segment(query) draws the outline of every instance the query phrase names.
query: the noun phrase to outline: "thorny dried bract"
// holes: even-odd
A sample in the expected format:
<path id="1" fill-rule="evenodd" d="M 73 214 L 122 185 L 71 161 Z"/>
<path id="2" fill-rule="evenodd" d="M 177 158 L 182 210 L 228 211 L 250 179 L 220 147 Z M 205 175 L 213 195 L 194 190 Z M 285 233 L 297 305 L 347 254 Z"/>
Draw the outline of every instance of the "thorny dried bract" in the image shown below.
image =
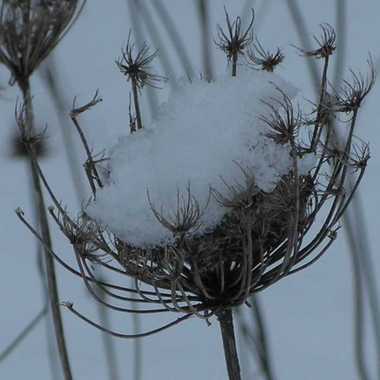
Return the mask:
<path id="1" fill-rule="evenodd" d="M 321 37 L 313 36 L 314 40 L 318 46 L 316 49 L 310 50 L 306 50 L 299 48 L 297 48 L 301 53 L 307 57 L 323 58 L 327 58 L 333 54 L 336 48 L 336 34 L 334 29 L 330 24 L 325 23 L 320 25 L 322 32 Z"/>
<path id="2" fill-rule="evenodd" d="M 159 212 L 152 202 L 150 197 L 149 190 L 147 192 L 147 197 L 152 211 L 158 222 L 162 224 L 167 229 L 172 232 L 176 236 L 180 236 L 189 232 L 194 233 L 200 226 L 200 220 L 202 216 L 202 209 L 198 201 L 191 193 L 190 183 L 188 185 L 186 191 L 186 195 L 182 194 L 178 188 L 177 193 L 176 206 L 174 211 L 166 215 L 162 208 Z M 207 208 L 207 204 L 206 206 L 203 208 Z"/>
<path id="3" fill-rule="evenodd" d="M 57 259 L 72 272 L 82 277 L 91 291 L 96 295 L 94 288 L 99 287 L 117 301 L 131 301 L 139 304 L 142 308 L 131 310 L 136 313 L 182 312 L 185 316 L 160 328 L 137 336 L 146 336 L 174 325 L 193 315 L 206 319 L 247 301 L 249 296 L 268 287 L 282 278 L 307 267 L 319 259 L 332 244 L 340 227 L 340 220 L 364 174 L 369 156 L 369 147 L 354 135 L 359 108 L 372 87 L 375 75 L 371 61 L 369 77 L 351 72 L 351 80 L 346 80 L 332 95 L 327 92 L 328 83 L 327 64 L 324 65 L 318 101 L 310 115 L 305 116 L 300 106 L 295 105 L 282 89 L 277 88 L 277 95 L 265 101 L 269 111 L 258 120 L 268 126 L 268 136 L 278 144 L 287 144 L 291 147 L 292 170 L 282 178 L 272 191 L 266 192 L 256 187 L 253 169 L 240 166 L 244 176 L 244 182 L 234 184 L 226 183 L 226 191 L 222 193 L 211 190 L 211 196 L 225 208 L 225 215 L 214 229 L 202 234 L 193 234 L 200 222 L 203 210 L 192 194 L 190 185 L 183 195 L 178 191 L 175 212 L 160 210 L 151 202 L 152 211 L 158 221 L 173 234 L 173 242 L 150 248 L 136 247 L 89 221 L 85 215 L 74 221 L 56 199 L 41 171 L 41 178 L 52 197 L 55 207 L 51 213 L 62 231 L 72 243 L 80 271 L 67 265 L 53 252 Z M 136 287 L 130 288 L 97 280 L 89 263 L 101 266 L 113 273 L 133 277 Z M 327 61 L 334 50 L 335 33 L 331 27 L 323 26 L 322 39 L 317 39 L 318 49 L 306 56 Z M 249 40 L 250 27 L 242 34 L 239 19 L 232 24 L 226 14 L 229 34 L 220 33 L 223 38 L 244 44 Z M 338 140 L 331 121 L 342 113 L 351 115 L 342 120 L 346 130 L 345 137 Z M 307 174 L 299 171 L 300 161 L 307 153 L 315 158 L 314 166 Z M 80 313 L 71 305 L 69 309 L 78 316 L 98 328 L 104 329 Z M 130 310 L 108 304 L 111 308 L 121 311 Z M 92 181 L 91 186 L 95 192 L 100 185 Z M 37 234 L 23 216 L 19 215 L 32 231 Z M 307 141 L 303 141 L 308 132 L 313 136 Z M 134 335 L 115 335 L 129 338 Z M 139 60 L 147 53 L 145 49 Z M 239 52 L 242 45 L 234 50 Z"/>
<path id="4" fill-rule="evenodd" d="M 148 45 L 144 42 L 141 48 L 139 48 L 136 54 L 136 47 L 132 39 L 131 32 L 129 34 L 126 46 L 122 51 L 122 55 L 116 62 L 120 72 L 126 76 L 128 81 L 135 82 L 136 86 L 140 89 L 146 85 L 152 87 L 157 87 L 159 83 L 166 79 L 164 77 L 151 72 L 152 68 L 150 66 L 157 55 L 158 51 L 157 50 L 151 53 Z"/>
<path id="5" fill-rule="evenodd" d="M 227 28 L 226 32 L 219 24 L 217 27 L 217 38 L 214 43 L 224 52 L 226 53 L 229 62 L 233 61 L 232 62 L 232 76 L 236 76 L 237 66 L 238 59 L 240 55 L 244 55 L 247 48 L 253 41 L 253 32 L 252 30 L 254 22 L 255 16 L 254 10 L 252 8 L 252 14 L 250 22 L 248 26 L 245 30 L 242 29 L 241 20 L 240 16 L 231 22 L 229 15 L 225 7 L 225 13 Z"/>
<path id="6" fill-rule="evenodd" d="M 356 114 L 362 103 L 362 102 L 371 90 L 375 82 L 376 75 L 373 61 L 371 55 L 367 61 L 369 69 L 369 73 L 365 76 L 361 73 L 356 73 L 352 70 L 350 70 L 351 80 L 343 80 L 342 83 L 338 89 L 331 88 L 333 102 L 331 106 L 336 111 L 350 114 L 351 113 Z"/>
<path id="7" fill-rule="evenodd" d="M 129 128 L 131 133 L 143 128 L 143 126 L 138 92 L 146 85 L 151 87 L 158 88 L 159 83 L 167 79 L 163 76 L 152 73 L 150 65 L 153 61 L 157 54 L 157 50 L 151 53 L 148 45 L 144 42 L 141 48 L 135 53 L 136 48 L 131 35 L 130 31 L 125 49 L 122 52 L 122 56 L 115 62 L 121 73 L 125 75 L 128 81 L 131 81 L 134 105 L 136 117 L 131 113 L 131 107 L 129 104 Z"/>
<path id="8" fill-rule="evenodd" d="M 247 54 L 248 62 L 253 68 L 269 72 L 273 72 L 275 68 L 284 60 L 284 56 L 281 49 L 277 48 L 275 52 L 271 52 L 266 50 L 257 38 L 252 48 L 249 49 Z"/>
<path id="9" fill-rule="evenodd" d="M 44 59 L 49 55 L 72 25 L 83 8 L 86 0 L 2 0 L 0 7 L 0 62 L 7 66 L 11 73 L 11 84 L 17 81 L 20 86 L 24 86 L 29 77 Z"/>
<path id="10" fill-rule="evenodd" d="M 259 119 L 267 125 L 269 130 L 267 136 L 274 140 L 278 144 L 289 144 L 293 147 L 296 142 L 298 131 L 302 124 L 302 120 L 301 111 L 298 109 L 294 109 L 292 102 L 288 95 L 279 88 L 276 89 L 281 97 L 272 97 L 268 100 L 262 102 L 268 107 L 270 111 L 268 115 L 262 115 Z"/>

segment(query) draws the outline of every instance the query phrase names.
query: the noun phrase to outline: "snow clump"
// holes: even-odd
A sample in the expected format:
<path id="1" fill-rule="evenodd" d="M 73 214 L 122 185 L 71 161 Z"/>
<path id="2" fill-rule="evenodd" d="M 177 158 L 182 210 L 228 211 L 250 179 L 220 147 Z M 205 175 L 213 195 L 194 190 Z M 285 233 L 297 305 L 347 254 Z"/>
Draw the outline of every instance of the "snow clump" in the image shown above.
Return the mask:
<path id="1" fill-rule="evenodd" d="M 103 188 L 98 190 L 96 198 L 86 210 L 90 217 L 105 226 L 122 240 L 136 247 L 147 247 L 169 243 L 174 235 L 159 223 L 154 215 L 147 195 L 155 209 L 167 216 L 176 212 L 178 192 L 186 196 L 188 187 L 203 209 L 201 226 L 195 233 L 200 234 L 213 229 L 221 220 L 226 211 L 214 197 L 210 197 L 210 187 L 224 195 L 227 191 L 226 184 L 243 184 L 245 180 L 242 169 L 249 168 L 249 172 L 254 174 L 255 186 L 266 192 L 271 192 L 284 174 L 288 174 L 293 165 L 289 145 L 279 145 L 267 136 L 268 128 L 259 118 L 270 111 L 262 100 L 271 102 L 280 96 L 276 86 L 292 98 L 298 93 L 295 88 L 273 73 L 249 70 L 240 72 L 238 77 L 224 76 L 210 83 L 202 80 L 184 81 L 180 83 L 160 110 L 154 121 L 135 133 L 120 137 L 118 141 L 109 151 L 109 179 Z M 298 162 L 300 174 L 310 169 L 310 159 Z"/>

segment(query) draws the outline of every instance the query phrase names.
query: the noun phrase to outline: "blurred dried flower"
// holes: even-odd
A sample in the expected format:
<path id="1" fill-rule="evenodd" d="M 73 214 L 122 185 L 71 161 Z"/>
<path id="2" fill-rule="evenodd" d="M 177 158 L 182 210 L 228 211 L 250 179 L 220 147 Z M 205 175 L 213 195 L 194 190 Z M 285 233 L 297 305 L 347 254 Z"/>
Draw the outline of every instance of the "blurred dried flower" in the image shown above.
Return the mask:
<path id="1" fill-rule="evenodd" d="M 249 49 L 247 55 L 248 59 L 248 63 L 256 69 L 264 70 L 269 72 L 273 72 L 275 67 L 279 65 L 284 60 L 284 56 L 281 50 L 278 47 L 274 53 L 269 51 L 265 50 L 260 41 L 256 39 L 256 41 L 253 46 L 253 48 Z"/>
<path id="2" fill-rule="evenodd" d="M 2 0 L 0 10 L 0 62 L 7 66 L 11 73 L 10 83 L 13 84 L 16 80 L 20 86 L 25 86 L 26 82 L 34 71 L 39 65 L 53 50 L 71 27 L 83 8 L 86 0 Z"/>
<path id="3" fill-rule="evenodd" d="M 322 32 L 322 36 L 318 38 L 318 37 L 314 36 L 314 41 L 318 44 L 318 48 L 311 50 L 306 50 L 299 48 L 297 48 L 302 54 L 308 57 L 322 58 L 326 58 L 332 55 L 336 48 L 336 34 L 334 29 L 330 24 L 325 23 L 320 25 Z"/>

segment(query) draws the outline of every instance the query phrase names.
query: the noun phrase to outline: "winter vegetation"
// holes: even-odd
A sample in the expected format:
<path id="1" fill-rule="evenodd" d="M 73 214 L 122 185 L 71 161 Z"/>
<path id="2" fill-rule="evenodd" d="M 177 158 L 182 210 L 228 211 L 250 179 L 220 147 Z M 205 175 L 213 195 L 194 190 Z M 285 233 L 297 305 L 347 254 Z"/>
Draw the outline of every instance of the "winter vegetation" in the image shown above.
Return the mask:
<path id="1" fill-rule="evenodd" d="M 296 363 L 288 362 L 289 375 L 280 375 L 268 345 L 272 330 L 260 301 L 279 282 L 278 288 L 292 277 L 300 290 L 309 270 L 324 257 L 327 264 L 344 225 L 349 242 L 354 301 L 354 339 L 351 371 L 358 380 L 375 379 L 376 361 L 380 356 L 378 292 L 357 192 L 364 181 L 371 150 L 362 131 L 366 104 L 376 84 L 376 57 L 367 54 L 361 57 L 361 69 L 342 70 L 344 41 L 338 36 L 345 31 L 345 7 L 336 2 L 337 27 L 322 20 L 314 36 L 304 23 L 297 2 L 286 2 L 301 41 L 294 41 L 289 54 L 297 58 L 294 70 L 306 63 L 313 83 L 310 93 L 280 70 L 288 63 L 282 47 L 266 47 L 257 28 L 262 16 L 253 2 L 246 1 L 238 17 L 225 5 L 193 0 L 200 29 L 201 67 L 194 71 L 187 42 L 177 35 L 173 14 L 179 10 L 167 8 L 166 1 L 127 1 L 131 22 L 124 35 L 124 46 L 108 59 L 117 75 L 124 104 L 121 118 L 103 111 L 108 98 L 79 89 L 67 94 L 73 99 L 70 111 L 59 84 L 60 74 L 49 60 L 95 4 L 84 1 L 2 0 L 0 11 L 0 62 L 20 97 L 12 106 L 17 130 L 11 140 L 12 157 L 24 159 L 29 180 L 21 191 L 30 194 L 31 210 L 17 206 L 18 228 L 29 234 L 37 248 L 37 267 L 45 302 L 43 308 L 0 353 L 0 366 L 19 351 L 44 318 L 46 322 L 50 378 L 64 379 L 89 378 L 86 374 L 76 375 L 72 362 L 81 358 L 70 355 L 71 336 L 64 324 L 65 317 L 91 334 L 101 331 L 105 355 L 97 365 L 108 372 L 100 377 L 118 380 L 128 376 L 119 371 L 120 347 L 132 347 L 133 378 L 142 380 L 150 361 L 139 340 L 161 336 L 160 346 L 170 347 L 170 330 L 191 330 L 190 321 L 207 322 L 198 330 L 207 340 L 208 326 L 219 326 L 219 336 L 208 349 L 224 352 L 224 366 L 217 376 L 232 380 L 290 378 Z M 41 127 L 49 117 L 39 105 L 40 90 L 35 90 L 35 78 L 38 71 L 58 113 L 58 120 L 66 120 L 60 139 L 67 152 L 67 161 L 75 195 L 66 195 L 61 179 L 57 181 L 42 164 L 49 156 L 49 126 Z M 61 283 L 82 283 L 98 313 L 83 312 L 80 301 L 62 299 L 58 291 Z M 182 379 L 185 366 L 193 363 L 192 357 L 176 353 L 176 360 L 185 363 L 154 377 Z M 224 66 L 215 69 L 213 56 L 219 51 L 224 57 Z M 366 330 L 371 332 L 371 356 L 366 355 Z M 220 18 L 212 25 L 210 14 L 218 6 Z M 91 100 L 82 104 L 74 94 L 79 91 Z M 162 40 L 160 30 L 165 27 L 168 37 Z M 278 321 L 290 311 L 281 309 Z M 173 68 L 174 57 L 182 69 Z M 81 205 L 72 207 L 72 197 Z M 309 378 L 321 378 L 319 372 Z M 142 23 L 148 33 L 142 34 Z"/>

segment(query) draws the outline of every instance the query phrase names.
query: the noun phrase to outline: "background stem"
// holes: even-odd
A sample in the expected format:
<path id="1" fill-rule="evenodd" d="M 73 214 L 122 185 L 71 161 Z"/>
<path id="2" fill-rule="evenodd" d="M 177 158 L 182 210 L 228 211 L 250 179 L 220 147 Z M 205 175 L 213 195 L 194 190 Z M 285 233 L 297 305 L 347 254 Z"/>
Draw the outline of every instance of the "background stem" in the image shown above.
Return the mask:
<path id="1" fill-rule="evenodd" d="M 67 351 L 61 313 L 59 303 L 59 299 L 55 267 L 53 259 L 48 250 L 44 248 L 47 282 L 50 303 L 56 339 L 61 363 L 65 380 L 72 380 L 71 369 Z M 28 146 L 28 151 L 30 158 L 32 181 L 36 200 L 35 204 L 36 212 L 40 221 L 41 234 L 47 246 L 52 249 L 52 241 L 47 217 L 44 197 L 37 169 L 35 163 L 36 158 L 33 146 Z M 30 89 L 30 85 L 27 80 L 24 85 L 20 85 L 23 97 L 26 114 L 26 135 L 29 137 L 33 136 L 34 130 L 34 119 L 31 94 Z"/>

